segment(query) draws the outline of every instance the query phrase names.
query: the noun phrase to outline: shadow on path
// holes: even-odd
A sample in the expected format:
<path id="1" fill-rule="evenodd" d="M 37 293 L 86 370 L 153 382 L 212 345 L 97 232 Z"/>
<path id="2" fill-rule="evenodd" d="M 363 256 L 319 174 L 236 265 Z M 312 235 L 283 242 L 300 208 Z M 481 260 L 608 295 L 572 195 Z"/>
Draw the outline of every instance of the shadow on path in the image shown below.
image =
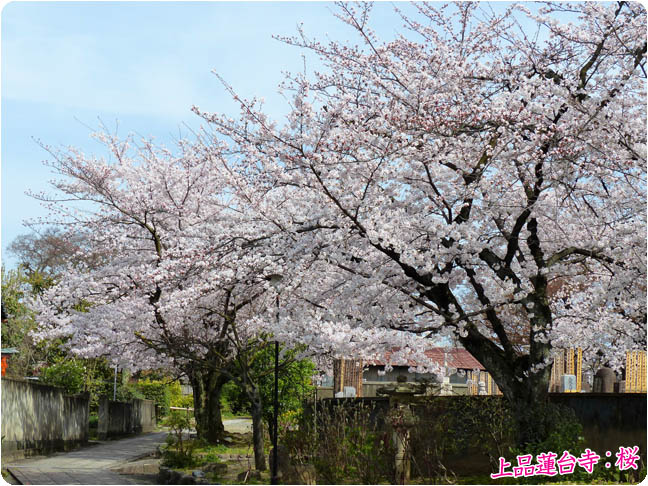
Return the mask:
<path id="1" fill-rule="evenodd" d="M 124 476 L 110 470 L 123 463 L 133 461 L 154 454 L 159 444 L 164 443 L 167 432 L 158 432 L 135 437 L 105 442 L 66 453 L 58 453 L 52 456 L 27 458 L 10 464 L 3 465 L 14 477 L 23 484 L 143 484 L 142 478 Z"/>

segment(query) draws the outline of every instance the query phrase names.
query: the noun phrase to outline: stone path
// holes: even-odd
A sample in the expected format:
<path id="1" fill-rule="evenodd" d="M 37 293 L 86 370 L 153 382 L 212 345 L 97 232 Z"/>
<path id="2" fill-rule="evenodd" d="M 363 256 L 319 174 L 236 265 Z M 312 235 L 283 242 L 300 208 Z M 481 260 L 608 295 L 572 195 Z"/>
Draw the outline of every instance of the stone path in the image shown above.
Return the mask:
<path id="1" fill-rule="evenodd" d="M 231 419 L 223 420 L 223 424 L 226 431 L 233 433 L 252 433 L 252 420 L 249 418 L 239 418 L 237 419 Z"/>
<path id="2" fill-rule="evenodd" d="M 122 475 L 110 469 L 117 469 L 124 463 L 148 456 L 155 452 L 159 444 L 164 443 L 167 432 L 158 432 L 125 439 L 104 442 L 85 448 L 66 453 L 58 453 L 52 456 L 28 458 L 4 466 L 21 484 L 84 484 L 89 485 L 126 484 L 142 484 L 141 478 L 130 476 Z"/>
<path id="3" fill-rule="evenodd" d="M 124 439 L 104 442 L 70 452 L 60 453 L 45 457 L 32 457 L 2 465 L 23 485 L 50 485 L 55 484 L 76 485 L 156 484 L 144 475 L 126 475 L 118 473 L 125 464 L 150 455 L 155 452 L 159 444 L 164 443 L 167 433 L 160 432 Z M 241 433 L 251 432 L 251 418 L 223 420 L 226 431 Z"/>

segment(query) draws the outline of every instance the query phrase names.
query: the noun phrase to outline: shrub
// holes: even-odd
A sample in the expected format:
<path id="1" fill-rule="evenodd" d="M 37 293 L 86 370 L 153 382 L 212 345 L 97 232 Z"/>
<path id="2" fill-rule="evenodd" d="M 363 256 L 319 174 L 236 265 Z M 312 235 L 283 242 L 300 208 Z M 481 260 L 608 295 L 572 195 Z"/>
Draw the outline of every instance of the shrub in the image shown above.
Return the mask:
<path id="1" fill-rule="evenodd" d="M 312 361 L 308 359 L 297 359 L 299 349 L 282 348 L 282 356 L 278 379 L 279 383 L 280 408 L 279 412 L 283 414 L 289 412 L 301 413 L 302 405 L 305 400 L 311 397 L 314 390 L 311 380 L 315 367 Z M 263 406 L 262 416 L 267 426 L 272 427 L 274 387 L 274 345 L 267 343 L 254 357 L 251 373 L 256 379 Z M 248 397 L 243 390 L 235 382 L 229 382 L 223 387 L 222 394 L 223 411 L 228 411 L 236 415 L 251 413 L 251 404 Z"/>
<path id="2" fill-rule="evenodd" d="M 411 460 L 411 475 L 419 481 L 436 484 L 455 482 L 457 478 L 451 468 L 453 460 L 467 466 L 464 457 L 470 457 L 472 463 L 479 463 L 479 456 L 483 457 L 484 468 L 490 462 L 488 473 L 498 470 L 500 456 L 515 465 L 518 454 L 570 451 L 577 458 L 583 451 L 582 428 L 573 410 L 565 407 L 549 404 L 544 412 L 543 422 L 547 424 L 549 434 L 542 443 L 528 445 L 522 450 L 515 447 L 516 430 L 514 417 L 506 400 L 496 396 L 455 396 L 451 397 L 430 397 L 410 405 L 412 413 L 381 413 L 375 408 L 364 406 L 356 401 L 318 401 L 317 434 L 315 430 L 313 416 L 303 415 L 297 429 L 293 420 L 288 420 L 281 430 L 282 440 L 294 462 L 314 464 L 318 475 L 318 482 L 333 484 L 353 482 L 375 484 L 396 479 L 394 468 L 395 448 L 392 441 L 392 430 L 405 442 L 405 449 Z M 605 470 L 591 475 L 579 469 L 569 479 L 589 481 L 594 478 L 611 479 L 615 474 Z M 551 481 L 550 477 L 535 476 L 526 482 L 533 483 Z M 403 423 L 407 423 L 409 434 L 403 434 Z M 514 483 L 524 483 L 526 478 L 516 478 Z"/>
<path id="3" fill-rule="evenodd" d="M 317 471 L 318 482 L 329 484 L 375 484 L 394 481 L 394 450 L 391 439 L 391 433 L 384 429 L 371 406 L 359 405 L 350 407 L 338 404 L 320 411 L 317 415 L 317 431 L 313 425 L 312 419 L 304 415 L 299 428 L 287 427 L 280 431 L 283 435 L 281 442 L 287 449 L 292 461 L 301 464 L 312 463 Z"/>
<path id="4" fill-rule="evenodd" d="M 154 401 L 158 409 L 161 416 L 165 416 L 168 415 L 171 404 L 171 385 L 163 380 L 141 379 L 136 385 L 139 392 L 147 399 Z"/>
<path id="5" fill-rule="evenodd" d="M 117 401 L 128 402 L 132 401 L 134 399 L 145 399 L 146 397 L 137 389 L 136 384 L 128 383 L 124 385 L 118 386 L 116 396 Z"/>
<path id="6" fill-rule="evenodd" d="M 95 413 L 90 413 L 89 418 L 89 428 L 93 429 L 97 429 L 98 427 L 98 415 Z"/>
<path id="7" fill-rule="evenodd" d="M 407 446 L 412 453 L 412 475 L 421 477 L 430 482 L 447 482 L 453 480 L 455 475 L 447 463 L 450 457 L 468 453 L 487 457 L 492 468 L 498 464 L 499 457 L 507 456 L 510 448 L 514 443 L 514 422 L 508 406 L 502 397 L 488 396 L 455 396 L 451 397 L 430 397 L 423 402 L 414 406 L 414 414 L 416 418 L 416 426 L 412 428 Z"/>
<path id="8" fill-rule="evenodd" d="M 73 358 L 61 361 L 50 366 L 44 369 L 41 373 L 40 379 L 43 383 L 64 388 L 65 392 L 69 394 L 76 394 L 80 393 L 84 390 L 85 376 L 85 367 L 83 363 Z"/>
<path id="9" fill-rule="evenodd" d="M 193 408 L 193 395 L 183 395 L 181 385 L 178 381 L 174 381 L 169 385 L 170 397 L 170 405 L 174 407 L 189 408 Z"/>
<path id="10" fill-rule="evenodd" d="M 420 476 L 431 482 L 447 482 L 454 479 L 454 474 L 448 465 L 450 457 L 468 453 L 473 457 L 478 454 L 488 457 L 492 471 L 498 471 L 498 457 L 504 457 L 513 465 L 517 464 L 516 456 L 524 454 L 537 454 L 551 451 L 560 453 L 565 450 L 578 457 L 583 451 L 582 428 L 571 408 L 548 403 L 538 419 L 547 425 L 547 438 L 540 443 L 528 444 L 523 448 L 515 446 L 516 422 L 508 403 L 503 397 L 489 396 L 466 396 L 462 397 L 432 397 L 416 408 L 418 422 L 411 435 L 409 447 L 413 452 L 412 474 Z M 530 478 L 516 478 L 515 482 L 519 484 L 552 481 L 551 477 L 534 476 Z M 582 479 L 578 470 L 569 479 Z"/>
<path id="11" fill-rule="evenodd" d="M 186 414 L 176 411 L 171 411 L 163 423 L 166 426 L 170 428 L 170 433 L 167 439 L 167 447 L 163 454 L 162 465 L 174 468 L 183 468 L 193 466 L 196 460 L 193 455 L 195 443 L 189 440 L 184 440 L 184 431 L 188 429 L 192 428 L 192 421 Z"/>
<path id="12" fill-rule="evenodd" d="M 544 441 L 526 446 L 524 448 L 524 452 L 537 454 L 542 452 L 567 450 L 576 455 L 580 455 L 584 449 L 584 439 L 582 436 L 582 427 L 575 414 L 573 409 L 560 405 L 548 404 L 545 411 L 549 432 L 548 436 Z"/>
<path id="13" fill-rule="evenodd" d="M 534 457 L 541 453 L 554 452 L 560 456 L 563 451 L 567 451 L 574 456 L 578 457 L 584 452 L 585 444 L 582 434 L 582 426 L 578 420 L 573 409 L 565 406 L 549 403 L 543 411 L 543 415 L 540 419 L 547 424 L 548 435 L 546 439 L 540 442 L 528 444 L 523 447 L 511 447 L 508 460 L 513 464 L 517 464 L 515 457 L 522 454 L 533 454 Z M 569 476 L 569 480 L 590 482 L 595 476 L 604 477 L 607 471 L 596 471 L 592 474 L 588 473 L 578 466 Z M 529 479 L 517 478 L 518 482 L 531 484 L 549 482 L 551 478 L 547 478 L 540 476 L 535 476 Z"/>

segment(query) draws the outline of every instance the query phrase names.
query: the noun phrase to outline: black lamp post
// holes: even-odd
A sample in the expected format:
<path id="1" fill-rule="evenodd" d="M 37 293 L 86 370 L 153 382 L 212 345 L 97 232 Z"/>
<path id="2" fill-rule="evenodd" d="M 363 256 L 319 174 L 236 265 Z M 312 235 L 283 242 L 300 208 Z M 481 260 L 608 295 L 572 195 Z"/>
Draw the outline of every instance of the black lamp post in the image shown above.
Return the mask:
<path id="1" fill-rule="evenodd" d="M 272 467 L 271 476 L 271 484 L 275 485 L 278 484 L 277 458 L 278 450 L 277 451 L 278 443 L 278 410 L 279 406 L 278 393 L 278 372 L 279 350 L 279 345 L 278 341 L 275 341 L 275 359 L 274 382 L 274 399 L 273 422 L 273 431 L 274 429 L 273 440 Z"/>
<path id="2" fill-rule="evenodd" d="M 118 367 L 116 364 L 114 367 L 114 372 L 113 391 L 113 401 L 116 401 L 117 380 Z"/>
<path id="3" fill-rule="evenodd" d="M 279 343 L 275 339 L 275 353 L 274 386 L 274 399 L 273 422 L 273 435 L 272 439 L 273 443 L 273 447 L 271 461 L 271 484 L 278 484 L 278 411 L 279 407 L 278 390 L 278 373 L 279 351 Z M 271 284 L 277 291 L 276 302 L 277 315 L 276 318 L 278 323 L 279 317 L 279 292 L 278 288 L 283 276 L 275 274 L 268 277 Z"/>

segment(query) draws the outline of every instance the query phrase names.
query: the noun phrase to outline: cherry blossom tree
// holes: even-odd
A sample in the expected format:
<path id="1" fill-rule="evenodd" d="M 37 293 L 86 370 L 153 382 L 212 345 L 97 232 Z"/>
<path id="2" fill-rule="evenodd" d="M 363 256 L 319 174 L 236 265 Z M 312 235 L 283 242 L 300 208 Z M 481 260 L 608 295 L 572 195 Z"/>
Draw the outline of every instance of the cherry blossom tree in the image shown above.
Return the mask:
<path id="1" fill-rule="evenodd" d="M 531 10 L 514 5 L 499 15 L 473 2 L 438 7 L 416 3 L 417 15 L 401 17 L 407 31 L 392 41 L 381 41 L 369 26 L 371 5 L 340 4 L 337 16 L 358 33 L 359 45 L 332 41 L 325 44 L 308 38 L 305 32 L 282 40 L 317 56 L 326 66 L 321 73 L 289 75 L 281 88 L 290 95 L 290 111 L 283 123 L 271 120 L 258 99 L 243 100 L 225 83 L 242 108 L 238 119 L 195 109 L 220 136 L 230 137 L 240 158 L 250 165 L 244 175 L 265 181 L 283 202 L 272 207 L 252 204 L 258 214 L 291 236 L 304 253 L 295 260 L 295 276 L 308 275 L 292 288 L 293 308 L 283 307 L 279 334 L 315 347 L 336 341 L 341 351 L 351 351 L 353 342 L 371 338 L 385 346 L 398 340 L 415 352 L 413 336 L 423 338 L 452 333 L 487 368 L 517 413 L 520 444 L 541 439 L 546 432 L 542 412 L 548 390 L 552 346 L 581 346 L 587 354 L 604 353 L 612 365 L 619 367 L 624 351 L 646 347 L 646 11 L 637 2 L 550 4 Z M 510 341 L 523 330 L 525 342 Z M 561 282 L 560 291 L 548 291 L 555 282 Z"/>
<path id="2" fill-rule="evenodd" d="M 55 195 L 35 194 L 51 210 L 50 215 L 37 223 L 57 224 L 59 238 L 72 237 L 83 242 L 60 273 L 58 283 L 43 293 L 35 304 L 40 328 L 37 339 L 63 338 L 71 352 L 86 357 L 104 356 L 133 369 L 172 367 L 187 375 L 192 385 L 198 434 L 212 443 L 222 440 L 224 432 L 220 410 L 220 394 L 225 382 L 234 381 L 251 402 L 256 469 L 265 469 L 262 396 L 255 361 L 271 338 L 292 342 L 300 340 L 276 330 L 279 293 L 284 289 L 286 298 L 311 275 L 306 271 L 313 256 L 297 244 L 294 236 L 282 230 L 282 222 L 264 217 L 285 200 L 286 194 L 272 191 L 265 174 L 252 174 L 224 144 L 198 138 L 192 142 L 182 140 L 174 152 L 145 141 L 138 145 L 131 137 L 121 140 L 104 132 L 95 136 L 106 145 L 110 158 L 88 156 L 74 149 L 59 151 L 47 147 L 53 159 L 47 163 L 60 178 L 54 181 Z M 339 347 L 332 340 L 325 346 L 313 347 L 313 351 L 328 352 Z M 338 332 L 338 339 L 348 340 L 348 333 Z M 291 360 L 282 358 L 281 367 Z"/>
<path id="3" fill-rule="evenodd" d="M 267 276 L 277 273 L 276 255 L 259 248 L 264 238 L 264 224 L 242 213 L 240 204 L 230 189 L 233 172 L 225 161 L 225 145 L 180 142 L 175 153 L 144 141 L 137 146 L 131 137 L 124 140 L 102 133 L 96 137 L 107 146 L 111 158 L 103 159 L 87 156 L 73 149 L 61 152 L 49 149 L 53 160 L 48 163 L 61 178 L 54 182 L 57 193 L 53 195 L 35 195 L 52 209 L 46 222 L 58 224 L 86 239 L 79 251 L 104 255 L 103 264 L 90 267 L 82 264 L 70 265 L 60 278 L 60 283 L 45 292 L 38 302 L 40 338 L 65 337 L 70 350 L 84 356 L 104 355 L 137 369 L 172 366 L 189 376 L 194 392 L 195 413 L 199 435 L 211 442 L 221 440 L 224 432 L 220 411 L 221 387 L 231 379 L 241 385 L 258 411 L 254 426 L 255 456 L 258 468 L 265 468 L 260 397 L 252 376 L 239 365 L 243 356 L 249 356 L 267 331 L 246 324 L 258 307 L 263 308 L 269 285 Z M 75 255 L 76 261 L 88 261 L 81 255 Z M 274 306 L 274 293 L 268 301 Z"/>

